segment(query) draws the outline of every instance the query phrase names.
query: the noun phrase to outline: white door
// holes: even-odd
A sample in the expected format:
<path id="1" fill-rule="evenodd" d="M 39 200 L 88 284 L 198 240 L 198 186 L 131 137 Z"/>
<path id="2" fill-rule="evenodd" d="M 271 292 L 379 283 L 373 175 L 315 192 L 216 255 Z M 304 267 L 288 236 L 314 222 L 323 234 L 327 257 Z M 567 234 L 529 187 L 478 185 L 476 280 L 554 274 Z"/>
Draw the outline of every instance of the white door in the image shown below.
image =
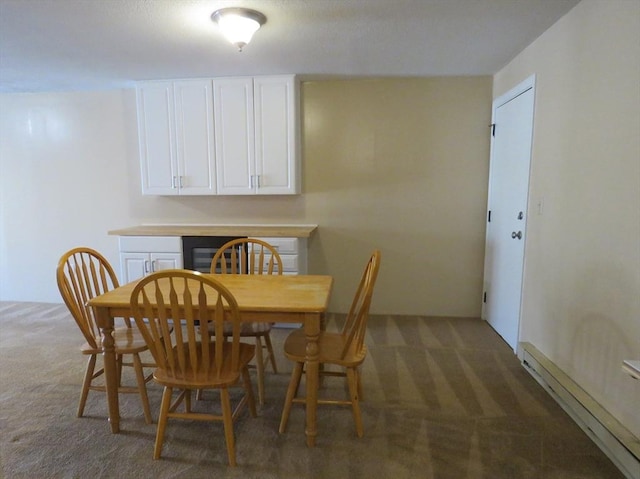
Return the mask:
<path id="1" fill-rule="evenodd" d="M 529 178 L 533 125 L 535 79 L 532 77 L 493 102 L 493 136 L 492 140 L 485 259 L 483 316 L 502 338 L 516 351 L 518 342 L 526 231 Z"/>

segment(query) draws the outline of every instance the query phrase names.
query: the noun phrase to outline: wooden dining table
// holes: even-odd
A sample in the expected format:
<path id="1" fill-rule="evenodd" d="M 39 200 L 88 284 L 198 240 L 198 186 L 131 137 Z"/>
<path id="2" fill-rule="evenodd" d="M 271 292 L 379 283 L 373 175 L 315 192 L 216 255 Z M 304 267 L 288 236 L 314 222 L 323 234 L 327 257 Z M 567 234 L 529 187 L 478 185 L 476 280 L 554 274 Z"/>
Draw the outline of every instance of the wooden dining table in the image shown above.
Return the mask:
<path id="1" fill-rule="evenodd" d="M 314 446 L 317 429 L 316 417 L 319 381 L 319 361 L 318 339 L 320 332 L 322 319 L 327 310 L 333 282 L 332 276 L 318 275 L 210 275 L 227 287 L 234 296 L 238 304 L 242 321 L 249 322 L 253 321 L 302 324 L 307 339 L 305 368 L 307 377 L 306 388 L 306 440 L 309 447 Z M 131 293 L 138 281 L 133 281 L 92 299 L 88 303 L 95 311 L 98 326 L 101 330 L 106 388 L 110 424 L 112 433 L 119 433 L 120 423 L 116 361 L 113 338 L 114 319 L 120 317 L 131 317 L 130 299 Z"/>

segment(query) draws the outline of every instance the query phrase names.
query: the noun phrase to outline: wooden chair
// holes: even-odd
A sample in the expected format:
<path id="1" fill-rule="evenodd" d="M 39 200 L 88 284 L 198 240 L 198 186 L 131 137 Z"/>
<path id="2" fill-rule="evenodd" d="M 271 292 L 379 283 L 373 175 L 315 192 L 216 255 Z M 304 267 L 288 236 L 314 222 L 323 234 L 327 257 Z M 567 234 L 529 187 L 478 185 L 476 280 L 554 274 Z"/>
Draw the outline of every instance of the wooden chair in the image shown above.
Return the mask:
<path id="1" fill-rule="evenodd" d="M 198 272 L 183 270 L 164 270 L 152 274 L 139 281 L 131 295 L 131 307 L 134 318 L 157 364 L 153 376 L 155 381 L 164 386 L 153 457 L 160 458 L 168 418 L 175 418 L 223 422 L 229 463 L 232 467 L 236 465 L 233 423 L 242 409 L 248 404 L 252 415 L 257 416 L 248 368 L 248 364 L 255 354 L 255 345 L 240 342 L 241 323 L 237 303 L 232 294 L 220 283 Z M 191 390 L 220 389 L 222 415 L 194 412 L 191 408 Z M 241 378 L 245 392 L 235 409 L 231 409 L 229 389 L 239 383 Z M 197 335 L 198 327 L 215 330 L 215 335 Z M 172 404 L 172 395 L 174 388 L 182 391 Z M 232 334 L 227 338 L 222 334 L 228 324 Z M 185 412 L 177 412 L 178 407 L 184 401 Z M 173 337 L 167 334 L 175 323 Z"/>
<path id="2" fill-rule="evenodd" d="M 248 238 L 242 238 L 227 242 L 217 251 L 212 260 L 210 273 L 229 274 L 283 274 L 283 267 L 281 257 L 273 246 L 263 240 Z M 258 396 L 260 405 L 264 405 L 265 391 L 264 383 L 265 365 L 265 358 L 272 366 L 274 373 L 278 372 L 273 348 L 270 335 L 272 324 L 267 322 L 242 323 L 240 337 L 254 337 L 257 349 L 256 354 L 256 368 L 258 383 Z"/>
<path id="3" fill-rule="evenodd" d="M 321 331 L 318 342 L 319 360 L 321 366 L 320 375 L 346 377 L 349 393 L 349 400 L 331 399 L 319 399 L 317 404 L 351 405 L 358 437 L 363 437 L 363 428 L 359 402 L 361 394 L 361 381 L 359 367 L 365 359 L 367 350 L 364 341 L 371 299 L 380 264 L 380 252 L 375 249 L 365 269 L 343 328 L 341 332 L 333 332 Z M 304 331 L 300 329 L 289 334 L 284 345 L 284 353 L 287 358 L 295 362 L 285 401 L 279 429 L 280 434 L 284 432 L 286 428 L 292 403 L 305 403 L 305 398 L 298 397 L 298 391 L 304 366 L 306 351 L 306 340 Z M 321 367 L 328 364 L 342 367 L 345 371 L 332 371 L 326 370 Z"/>
<path id="4" fill-rule="evenodd" d="M 119 286 L 114 270 L 105 258 L 95 250 L 83 246 L 66 252 L 59 261 L 57 268 L 57 282 L 60 294 L 81 331 L 86 341 L 81 347 L 82 354 L 89 356 L 84 378 L 77 414 L 78 417 L 82 417 L 89 390 L 106 391 L 104 384 L 95 384 L 94 380 L 104 373 L 104 368 L 95 371 L 97 357 L 102 354 L 102 340 L 93 309 L 87 306 L 88 300 Z M 137 382 L 137 387 L 129 387 L 119 386 L 118 393 L 140 393 L 146 423 L 152 422 L 146 387 L 146 383 L 152 378 L 150 373 L 146 378 L 142 367 L 154 365 L 142 363 L 139 354 L 147 350 L 146 343 L 137 328 L 133 327 L 129 318 L 124 318 L 124 327 L 115 328 L 113 335 L 119 375 L 121 377 L 122 366 L 133 366 Z M 132 355 L 132 362 L 123 362 L 123 356 Z"/>

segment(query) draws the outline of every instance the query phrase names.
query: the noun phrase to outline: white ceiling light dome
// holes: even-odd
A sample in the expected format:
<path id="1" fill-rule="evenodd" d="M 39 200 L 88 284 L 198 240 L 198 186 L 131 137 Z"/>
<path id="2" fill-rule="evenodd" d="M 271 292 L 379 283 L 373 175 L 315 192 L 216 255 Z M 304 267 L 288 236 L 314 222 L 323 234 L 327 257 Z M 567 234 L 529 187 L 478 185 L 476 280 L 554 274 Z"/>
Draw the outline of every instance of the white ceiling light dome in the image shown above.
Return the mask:
<path id="1" fill-rule="evenodd" d="M 260 12 L 254 10 L 243 8 L 223 8 L 215 11 L 211 16 L 212 20 L 218 24 L 224 36 L 234 45 L 238 47 L 239 51 L 250 42 L 254 34 L 267 20 L 265 15 Z"/>

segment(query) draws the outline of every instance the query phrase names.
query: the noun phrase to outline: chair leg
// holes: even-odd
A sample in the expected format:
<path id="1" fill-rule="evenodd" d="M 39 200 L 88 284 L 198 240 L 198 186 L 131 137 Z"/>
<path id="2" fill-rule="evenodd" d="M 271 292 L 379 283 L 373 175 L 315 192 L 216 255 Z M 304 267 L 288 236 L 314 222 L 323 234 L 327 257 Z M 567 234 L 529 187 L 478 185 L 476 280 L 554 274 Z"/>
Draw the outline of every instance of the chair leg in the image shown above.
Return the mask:
<path id="1" fill-rule="evenodd" d="M 286 428 L 293 400 L 296 397 L 300 382 L 304 363 L 295 362 L 290 381 L 287 391 L 279 428 L 279 433 L 285 433 Z"/>
<path id="2" fill-rule="evenodd" d="M 123 358 L 122 354 L 118 354 L 116 358 L 117 375 L 118 383 L 118 387 L 122 386 L 122 376 Z"/>
<path id="3" fill-rule="evenodd" d="M 242 373 L 243 381 L 248 403 L 251 416 L 253 417 L 257 417 L 257 413 L 255 403 L 255 399 L 253 393 L 252 386 L 250 378 L 248 367 L 244 367 Z"/>
<path id="4" fill-rule="evenodd" d="M 359 400 L 360 402 L 364 400 L 363 390 L 362 385 L 362 381 L 361 372 L 359 368 L 356 368 L 355 370 L 357 381 L 357 388 Z"/>
<path id="5" fill-rule="evenodd" d="M 276 375 L 278 372 L 275 356 L 270 336 L 270 333 L 267 333 L 264 337 L 265 342 L 267 349 L 269 357 L 269 360 L 271 363 L 273 370 L 273 371 Z"/>
<path id="6" fill-rule="evenodd" d="M 363 427 L 361 413 L 359 404 L 358 389 L 358 383 L 357 373 L 355 368 L 347 368 L 346 372 L 347 374 L 347 380 L 349 388 L 350 399 L 351 399 L 353 415 L 356 428 L 356 432 L 358 437 L 363 437 Z"/>
<path id="7" fill-rule="evenodd" d="M 262 407 L 264 404 L 265 391 L 264 384 L 264 363 L 262 342 L 260 336 L 256 336 L 256 368 L 258 384 L 258 395 L 259 403 Z"/>
<path id="8" fill-rule="evenodd" d="M 96 361 L 97 355 L 92 354 L 89 358 L 86 369 L 81 392 L 81 396 L 77 411 L 77 417 L 82 417 L 84 410 L 90 387 L 95 368 Z"/>
<path id="9" fill-rule="evenodd" d="M 232 415 L 229 392 L 226 388 L 220 390 L 223 421 L 229 462 L 230 466 L 236 466 L 235 450 L 233 426 L 233 422 Z"/>
<path id="10" fill-rule="evenodd" d="M 161 404 L 161 408 L 158 421 L 157 430 L 153 458 L 158 459 L 160 458 L 168 416 L 169 410 L 171 405 L 172 393 L 172 388 L 165 387 L 163 393 Z"/>
<path id="11" fill-rule="evenodd" d="M 189 388 L 184 391 L 185 409 L 187 413 L 191 413 L 192 412 L 191 405 L 191 394 L 192 392 Z"/>
<path id="12" fill-rule="evenodd" d="M 145 418 L 146 424 L 151 424 L 153 421 L 150 410 L 148 395 L 147 394 L 145 378 L 142 363 L 138 354 L 136 352 L 133 356 L 133 364 L 136 376 L 139 391 L 140 395 Z"/>

